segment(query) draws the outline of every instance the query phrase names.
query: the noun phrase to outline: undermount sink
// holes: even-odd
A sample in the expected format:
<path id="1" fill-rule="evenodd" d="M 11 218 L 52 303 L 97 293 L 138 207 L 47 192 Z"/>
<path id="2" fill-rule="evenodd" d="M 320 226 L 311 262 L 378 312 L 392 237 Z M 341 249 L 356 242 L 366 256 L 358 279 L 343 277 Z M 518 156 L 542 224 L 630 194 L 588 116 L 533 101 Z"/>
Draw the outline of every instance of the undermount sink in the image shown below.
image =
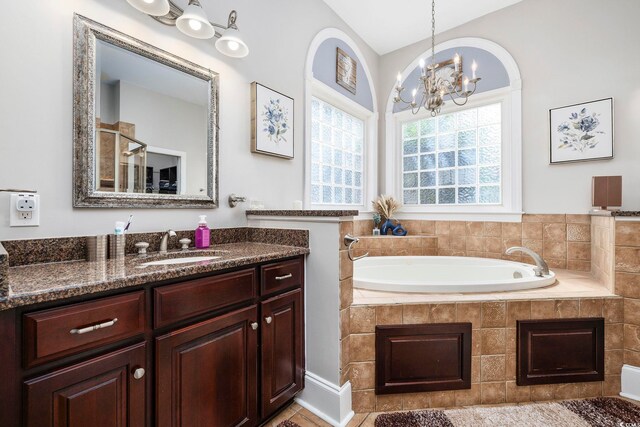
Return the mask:
<path id="1" fill-rule="evenodd" d="M 209 261 L 218 259 L 222 258 L 219 256 L 192 256 L 194 257 L 172 258 L 165 259 L 154 261 L 148 262 L 140 264 L 140 267 L 180 264 L 195 263 L 205 261 Z"/>

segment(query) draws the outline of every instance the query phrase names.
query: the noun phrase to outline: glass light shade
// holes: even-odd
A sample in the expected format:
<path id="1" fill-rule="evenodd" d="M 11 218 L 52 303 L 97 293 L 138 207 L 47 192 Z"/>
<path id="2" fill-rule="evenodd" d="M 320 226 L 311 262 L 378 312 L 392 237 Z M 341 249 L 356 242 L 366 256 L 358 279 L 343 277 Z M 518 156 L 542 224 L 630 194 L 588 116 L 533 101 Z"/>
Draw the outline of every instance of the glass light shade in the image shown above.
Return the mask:
<path id="1" fill-rule="evenodd" d="M 215 31 L 208 19 L 202 7 L 196 4 L 189 4 L 185 9 L 182 15 L 176 20 L 176 27 L 184 34 L 191 37 L 201 39 L 207 39 L 211 38 L 215 35 Z"/>
<path id="2" fill-rule="evenodd" d="M 146 14 L 154 16 L 163 16 L 169 13 L 170 9 L 170 5 L 168 0 L 126 0 L 130 5 L 140 11 Z"/>
<path id="3" fill-rule="evenodd" d="M 235 28 L 228 28 L 216 42 L 215 45 L 217 50 L 227 56 L 235 58 L 239 58 L 246 57 L 249 52 L 249 48 L 243 40 L 239 31 Z"/>

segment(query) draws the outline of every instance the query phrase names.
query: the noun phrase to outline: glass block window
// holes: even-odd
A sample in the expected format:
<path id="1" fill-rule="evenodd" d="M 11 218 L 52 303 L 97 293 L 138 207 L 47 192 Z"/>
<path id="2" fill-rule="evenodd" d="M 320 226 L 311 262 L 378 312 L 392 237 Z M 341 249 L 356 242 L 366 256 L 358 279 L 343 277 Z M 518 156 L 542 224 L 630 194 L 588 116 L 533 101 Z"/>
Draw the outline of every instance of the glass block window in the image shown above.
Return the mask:
<path id="1" fill-rule="evenodd" d="M 311 203 L 326 205 L 363 205 L 364 169 L 364 122 L 348 113 L 314 97 L 312 101 L 311 173 Z"/>
<path id="2" fill-rule="evenodd" d="M 402 127 L 402 179 L 403 199 L 404 205 L 488 205 L 501 203 L 501 104 L 497 103 L 485 106 L 404 123 Z"/>

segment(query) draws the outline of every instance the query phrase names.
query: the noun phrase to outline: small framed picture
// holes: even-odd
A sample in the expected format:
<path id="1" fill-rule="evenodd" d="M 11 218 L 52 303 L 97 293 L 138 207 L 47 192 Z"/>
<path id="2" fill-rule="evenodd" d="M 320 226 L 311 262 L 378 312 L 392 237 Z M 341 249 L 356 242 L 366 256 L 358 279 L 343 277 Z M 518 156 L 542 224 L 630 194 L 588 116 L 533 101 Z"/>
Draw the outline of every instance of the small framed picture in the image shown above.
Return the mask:
<path id="1" fill-rule="evenodd" d="M 289 159 L 294 159 L 294 99 L 253 81 L 251 88 L 252 100 L 252 130 L 251 134 L 252 140 L 251 152 Z"/>
<path id="2" fill-rule="evenodd" d="M 550 110 L 550 164 L 582 161 L 612 159 L 614 155 L 613 104 L 613 97 L 564 107 Z"/>
<path id="3" fill-rule="evenodd" d="M 355 95 L 356 94 L 357 78 L 357 65 L 356 61 L 340 48 L 337 48 L 336 67 L 336 82 L 343 87 Z"/>

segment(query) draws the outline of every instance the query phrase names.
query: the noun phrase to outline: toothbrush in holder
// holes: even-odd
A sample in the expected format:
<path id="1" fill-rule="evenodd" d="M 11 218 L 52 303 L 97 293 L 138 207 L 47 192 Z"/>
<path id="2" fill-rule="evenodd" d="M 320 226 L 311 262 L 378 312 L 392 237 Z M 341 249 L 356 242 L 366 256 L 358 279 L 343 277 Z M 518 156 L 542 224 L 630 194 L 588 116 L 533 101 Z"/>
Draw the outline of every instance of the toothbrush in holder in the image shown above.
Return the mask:
<path id="1" fill-rule="evenodd" d="M 126 233 L 128 230 L 131 224 L 132 220 L 133 214 L 130 214 L 128 221 L 124 229 L 124 233 Z"/>

